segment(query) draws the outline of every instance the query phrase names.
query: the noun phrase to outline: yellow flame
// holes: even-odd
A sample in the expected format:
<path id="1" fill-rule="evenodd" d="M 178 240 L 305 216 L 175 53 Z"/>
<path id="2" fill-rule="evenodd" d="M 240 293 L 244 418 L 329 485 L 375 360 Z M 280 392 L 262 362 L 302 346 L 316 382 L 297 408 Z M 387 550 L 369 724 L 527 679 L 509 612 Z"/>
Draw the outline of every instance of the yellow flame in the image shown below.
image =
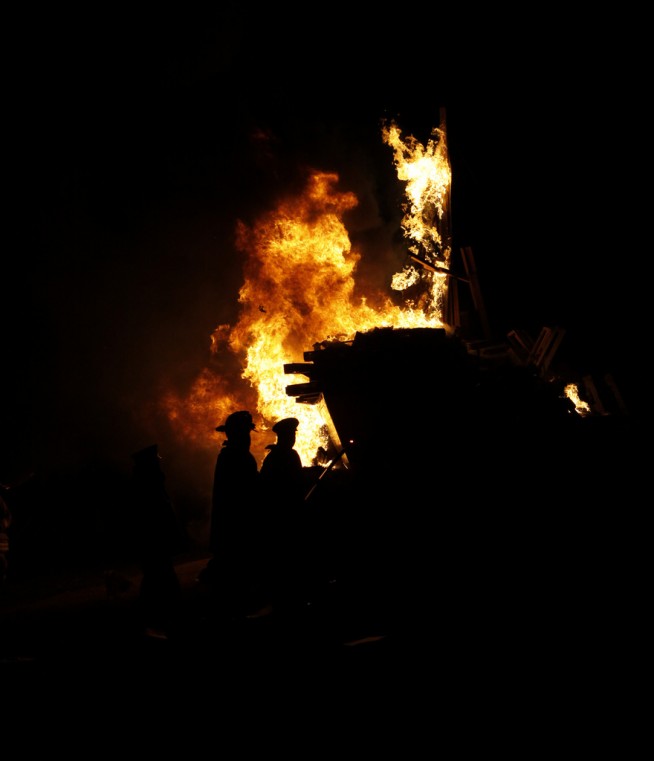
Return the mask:
<path id="1" fill-rule="evenodd" d="M 191 430 L 207 430 L 206 419 L 216 420 L 211 430 L 235 409 L 251 409 L 263 437 L 253 433 L 252 451 L 261 462 L 267 444 L 276 440 L 270 426 L 281 417 L 294 416 L 300 420 L 296 445 L 304 465 L 310 465 L 319 447 L 327 447 L 327 433 L 319 405 L 301 404 L 285 392 L 286 386 L 304 380 L 284 373 L 283 364 L 303 361 L 304 354 L 314 343 L 329 340 L 351 341 L 357 333 L 380 327 L 410 328 L 445 327 L 442 316 L 448 274 L 431 269 L 429 265 L 448 266 L 450 253 L 445 220 L 450 173 L 443 130 L 437 130 L 425 149 L 411 136 L 404 144 L 395 125 L 384 129 L 383 136 L 394 147 L 398 178 L 407 181 L 408 211 L 402 226 L 412 242 L 409 247 L 427 266 L 409 266 L 393 277 L 392 287 L 400 291 L 416 285 L 416 293 L 399 306 L 387 294 L 371 293 L 355 297 L 355 273 L 362 254 L 353 249 L 342 217 L 359 203 L 354 193 L 337 190 L 338 174 L 313 170 L 301 194 L 280 199 L 277 206 L 249 226 L 239 220 L 236 232 L 237 249 L 245 254 L 244 281 L 238 295 L 241 313 L 235 326 L 219 325 L 212 337 L 212 351 L 218 359 L 228 353 L 240 361 L 242 385 L 222 372 L 216 379 L 210 370 L 203 371 L 184 401 L 171 392 L 164 401 L 169 420 L 183 436 L 192 436 Z"/>
<path id="2" fill-rule="evenodd" d="M 382 129 L 383 139 L 394 149 L 394 161 L 399 179 L 405 181 L 407 200 L 404 205 L 405 215 L 402 222 L 402 227 L 410 243 L 409 250 L 431 262 L 435 259 L 448 264 L 452 246 L 442 228 L 448 222 L 451 181 L 451 173 L 444 128 L 434 128 L 430 139 L 424 147 L 411 135 L 402 142 L 401 131 L 394 122 Z"/>
<path id="3" fill-rule="evenodd" d="M 449 269 L 451 254 L 451 239 L 449 227 L 449 205 L 451 182 L 451 171 L 444 127 L 433 129 L 430 139 L 424 147 L 412 135 L 403 140 L 401 130 L 393 121 L 382 127 L 383 140 L 394 150 L 394 162 L 399 180 L 406 182 L 405 193 L 407 199 L 403 205 L 404 216 L 401 225 L 408 243 L 408 248 L 422 268 L 416 268 L 414 264 L 405 266 L 404 271 L 395 275 L 392 282 L 392 289 L 403 290 L 421 281 L 423 286 L 421 308 L 427 311 L 434 310 L 443 315 L 448 283 L 447 274 L 432 268 L 437 266 L 443 270 Z"/>
<path id="4" fill-rule="evenodd" d="M 580 398 L 578 387 L 575 383 L 570 383 L 565 386 L 564 391 L 564 395 L 574 403 L 576 412 L 583 417 L 584 416 L 591 413 L 591 409 L 588 403 L 584 401 Z"/>

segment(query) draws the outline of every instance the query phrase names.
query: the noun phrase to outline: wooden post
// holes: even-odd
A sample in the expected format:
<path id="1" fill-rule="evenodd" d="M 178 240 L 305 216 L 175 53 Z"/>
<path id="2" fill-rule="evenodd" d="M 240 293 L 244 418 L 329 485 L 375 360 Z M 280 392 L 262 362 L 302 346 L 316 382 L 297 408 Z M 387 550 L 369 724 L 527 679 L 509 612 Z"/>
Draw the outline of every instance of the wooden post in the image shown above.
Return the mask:
<path id="1" fill-rule="evenodd" d="M 458 282 L 456 278 L 449 277 L 447 283 L 448 283 L 446 297 L 447 301 L 446 316 L 447 324 L 454 328 L 459 328 L 461 324 L 458 288 Z"/>
<path id="2" fill-rule="evenodd" d="M 611 390 L 615 398 L 619 408 L 622 414 L 627 415 L 629 414 L 627 406 L 625 403 L 621 393 L 611 373 L 606 373 L 604 379 L 607 385 Z"/>
<path id="3" fill-rule="evenodd" d="M 462 247 L 461 251 L 463 262 L 469 282 L 474 306 L 478 314 L 483 334 L 486 339 L 491 339 L 491 331 L 480 287 L 474 258 L 471 247 Z"/>
<path id="4" fill-rule="evenodd" d="M 553 328 L 543 327 L 532 349 L 529 359 L 529 363 L 537 367 L 542 375 L 546 373 L 553 358 L 565 334 L 565 329 L 558 327 Z"/>
<path id="5" fill-rule="evenodd" d="M 585 375 L 582 379 L 588 396 L 590 399 L 590 405 L 593 411 L 601 415 L 606 415 L 606 410 L 603 404 L 595 383 L 591 375 Z"/>

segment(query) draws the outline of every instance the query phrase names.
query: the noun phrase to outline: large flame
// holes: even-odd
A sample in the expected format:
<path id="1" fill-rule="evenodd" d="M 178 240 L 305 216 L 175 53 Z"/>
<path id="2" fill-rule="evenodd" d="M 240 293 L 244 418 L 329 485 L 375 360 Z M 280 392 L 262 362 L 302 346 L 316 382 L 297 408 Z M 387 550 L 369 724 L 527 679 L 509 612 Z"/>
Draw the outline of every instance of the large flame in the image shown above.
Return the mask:
<path id="1" fill-rule="evenodd" d="M 311 172 L 301 195 L 285 197 L 251 226 L 237 222 L 236 247 L 245 254 L 244 281 L 238 295 L 240 317 L 234 326 L 219 325 L 212 337 L 213 361 L 219 366 L 203 370 L 185 400 L 172 393 L 163 400 L 170 420 L 180 433 L 215 445 L 207 419 L 221 423 L 229 412 L 245 407 L 254 413 L 259 431 L 266 433 L 279 417 L 294 416 L 300 420 L 296 447 L 305 465 L 311 465 L 319 447 L 327 447 L 327 432 L 319 405 L 302 404 L 286 394 L 285 387 L 298 380 L 284 373 L 284 364 L 303 361 L 304 352 L 315 343 L 327 340 L 351 341 L 357 333 L 380 327 L 447 327 L 443 320 L 450 250 L 447 229 L 448 190 L 451 176 L 443 129 L 436 130 L 425 148 L 411 136 L 403 144 L 398 126 L 383 127 L 383 138 L 393 149 L 398 178 L 405 182 L 409 200 L 402 226 L 409 241 L 409 251 L 420 266 L 408 265 L 395 275 L 389 287 L 404 294 L 403 303 L 398 305 L 389 294 L 371 293 L 355 296 L 355 276 L 361 253 L 353 249 L 342 217 L 359 203 L 354 193 L 337 190 L 338 174 L 319 171 Z M 267 444 L 275 440 L 273 432 L 266 436 L 253 435 L 252 452 L 261 461 Z M 227 365 L 237 359 L 240 370 L 229 375 Z"/>
<path id="2" fill-rule="evenodd" d="M 434 129 L 426 146 L 422 146 L 413 136 L 408 136 L 404 142 L 400 130 L 395 122 L 383 127 L 382 134 L 385 142 L 393 148 L 395 165 L 399 179 L 406 182 L 405 192 L 407 200 L 404 204 L 405 215 L 402 221 L 402 226 L 412 257 L 420 266 L 408 265 L 393 278 L 392 287 L 397 290 L 402 290 L 419 282 L 423 283 L 422 307 L 426 312 L 436 311 L 443 317 L 445 299 L 447 295 L 448 275 L 451 253 L 451 242 L 449 226 L 449 206 L 451 183 L 451 173 L 444 126 Z"/>

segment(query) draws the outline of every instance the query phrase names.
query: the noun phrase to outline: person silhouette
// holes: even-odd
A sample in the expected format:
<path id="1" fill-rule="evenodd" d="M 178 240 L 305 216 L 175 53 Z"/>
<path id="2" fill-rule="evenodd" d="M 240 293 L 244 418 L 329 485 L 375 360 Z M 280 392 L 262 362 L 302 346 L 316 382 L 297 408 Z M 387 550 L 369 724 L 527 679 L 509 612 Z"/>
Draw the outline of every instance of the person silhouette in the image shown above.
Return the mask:
<path id="1" fill-rule="evenodd" d="M 295 447 L 299 420 L 293 416 L 278 421 L 272 428 L 277 437 L 276 443 L 267 445 L 268 453 L 263 460 L 260 471 L 260 490 L 262 501 L 267 506 L 265 515 L 267 543 L 266 562 L 268 569 L 268 593 L 274 612 L 285 613 L 300 609 L 309 595 L 312 542 L 310 536 L 309 514 L 304 502 L 307 481 L 300 456 Z"/>
<path id="2" fill-rule="evenodd" d="M 260 519 L 257 488 L 259 474 L 257 461 L 251 451 L 251 432 L 256 429 L 251 413 L 245 409 L 230 414 L 222 425 L 216 426 L 215 431 L 226 434 L 226 438 L 217 456 L 214 469 L 211 503 L 211 517 L 209 541 L 210 559 L 200 575 L 200 581 L 207 583 L 216 595 L 217 603 L 229 617 L 246 615 L 259 606 L 258 594 L 261 586 Z"/>
<path id="3" fill-rule="evenodd" d="M 184 533 L 165 485 L 165 479 L 157 444 L 153 444 L 133 454 L 133 509 L 137 558 L 142 574 L 138 597 L 144 631 L 147 636 L 167 639 L 174 621 L 181 596 L 181 587 L 174 563 L 176 555 L 184 548 Z"/>
<path id="4" fill-rule="evenodd" d="M 303 499 L 304 495 L 303 489 L 304 485 L 303 468 L 301 458 L 295 447 L 299 422 L 297 418 L 289 417 L 277 422 L 272 428 L 277 437 L 276 443 L 267 445 L 268 453 L 262 462 L 260 474 L 261 485 L 269 494 L 282 500 L 289 500 L 294 504 Z"/>

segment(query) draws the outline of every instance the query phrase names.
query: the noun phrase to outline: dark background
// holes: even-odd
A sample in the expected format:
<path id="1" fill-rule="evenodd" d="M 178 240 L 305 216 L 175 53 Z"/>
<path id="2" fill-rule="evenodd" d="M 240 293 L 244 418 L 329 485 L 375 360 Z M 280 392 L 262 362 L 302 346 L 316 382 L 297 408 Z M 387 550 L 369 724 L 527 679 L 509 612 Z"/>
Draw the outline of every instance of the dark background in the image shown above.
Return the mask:
<path id="1" fill-rule="evenodd" d="M 636 43 L 618 57 L 613 43 L 626 35 L 618 21 L 597 19 L 575 26 L 554 10 L 535 24 L 495 13 L 455 22 L 439 12 L 354 20 L 346 8 L 316 8 L 312 17 L 222 4 L 221 8 L 197 12 L 40 11 L 29 19 L 15 12 L 8 25 L 9 46 L 5 71 L 5 234 L 3 264 L 2 480 L 15 484 L 35 472 L 74 471 L 92 461 L 128 462 L 129 453 L 157 439 L 158 431 L 138 418 L 157 395 L 162 380 L 183 390 L 204 364 L 211 330 L 234 317 L 242 270 L 232 238 L 236 219 L 251 221 L 297 180 L 300 165 L 338 172 L 344 188 L 356 192 L 381 228 L 392 229 L 401 192 L 388 147 L 382 144 L 380 122 L 390 118 L 424 144 L 445 113 L 452 173 L 453 248 L 473 247 L 491 325 L 498 337 L 517 327 L 537 333 L 543 325 L 566 328 L 560 356 L 583 372 L 612 373 L 635 414 L 642 407 L 647 240 L 642 237 L 644 162 L 641 91 Z M 375 234 L 363 215 L 353 223 L 352 239 L 364 246 Z M 209 472 L 194 473 L 206 493 Z"/>

